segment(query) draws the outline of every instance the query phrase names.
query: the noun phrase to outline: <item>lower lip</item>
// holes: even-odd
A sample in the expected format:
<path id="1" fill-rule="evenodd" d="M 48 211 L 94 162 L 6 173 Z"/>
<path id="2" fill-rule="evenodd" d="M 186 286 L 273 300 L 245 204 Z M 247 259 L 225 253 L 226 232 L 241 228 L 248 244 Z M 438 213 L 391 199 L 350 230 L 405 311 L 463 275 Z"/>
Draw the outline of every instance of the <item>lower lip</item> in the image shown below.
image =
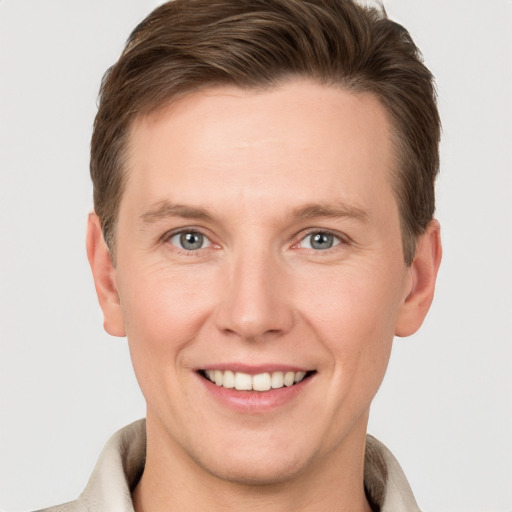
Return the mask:
<path id="1" fill-rule="evenodd" d="M 215 399 L 223 405 L 239 412 L 250 413 L 262 413 L 271 411 L 280 408 L 293 401 L 297 395 L 304 391 L 308 384 L 314 378 L 313 374 L 300 382 L 291 386 L 261 392 L 255 391 L 239 391 L 234 388 L 230 389 L 219 386 L 198 374 L 198 378 L 201 380 L 207 391 L 213 395 Z"/>

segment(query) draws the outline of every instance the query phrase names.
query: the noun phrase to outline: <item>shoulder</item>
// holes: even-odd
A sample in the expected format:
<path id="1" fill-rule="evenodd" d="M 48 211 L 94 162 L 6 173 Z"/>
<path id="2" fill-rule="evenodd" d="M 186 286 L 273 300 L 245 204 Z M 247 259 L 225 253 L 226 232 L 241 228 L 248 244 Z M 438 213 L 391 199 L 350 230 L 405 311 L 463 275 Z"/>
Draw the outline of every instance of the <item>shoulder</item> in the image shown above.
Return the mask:
<path id="1" fill-rule="evenodd" d="M 110 438 L 100 456 L 86 487 L 77 500 L 51 507 L 38 510 L 34 512 L 87 512 L 108 511 L 133 512 L 130 489 L 134 487 L 141 475 L 145 464 L 145 451 L 146 441 L 145 420 L 139 420 L 120 430 Z"/>

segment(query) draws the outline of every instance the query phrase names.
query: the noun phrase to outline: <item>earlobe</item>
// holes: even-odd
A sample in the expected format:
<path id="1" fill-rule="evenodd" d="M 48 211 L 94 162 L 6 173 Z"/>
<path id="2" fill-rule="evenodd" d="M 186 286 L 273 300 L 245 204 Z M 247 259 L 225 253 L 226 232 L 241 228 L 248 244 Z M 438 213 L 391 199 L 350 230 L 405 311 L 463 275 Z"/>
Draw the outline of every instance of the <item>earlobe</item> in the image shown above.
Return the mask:
<path id="1" fill-rule="evenodd" d="M 104 240 L 99 217 L 94 213 L 90 213 L 88 220 L 86 243 L 87 254 L 93 275 L 98 300 L 104 316 L 104 328 L 110 335 L 122 337 L 126 335 L 119 297 L 116 286 L 115 279 L 116 272 L 112 262 L 111 254 Z"/>
<path id="2" fill-rule="evenodd" d="M 431 220 L 424 234 L 418 239 L 414 261 L 410 266 L 411 278 L 411 284 L 406 297 L 399 311 L 395 329 L 395 334 L 402 337 L 409 336 L 418 330 L 422 324 L 432 303 L 437 275 L 441 260 L 442 252 L 440 233 L 440 226 L 438 220 Z"/>

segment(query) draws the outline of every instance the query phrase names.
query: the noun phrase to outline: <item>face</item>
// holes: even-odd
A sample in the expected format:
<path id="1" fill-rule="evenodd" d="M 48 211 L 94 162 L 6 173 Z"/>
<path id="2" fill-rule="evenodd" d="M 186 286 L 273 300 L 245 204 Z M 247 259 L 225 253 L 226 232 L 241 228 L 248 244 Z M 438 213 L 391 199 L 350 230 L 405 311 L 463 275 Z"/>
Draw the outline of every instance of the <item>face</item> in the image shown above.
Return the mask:
<path id="1" fill-rule="evenodd" d="M 411 270 L 404 265 L 398 209 L 391 182 L 391 172 L 394 165 L 389 123 L 384 109 L 374 97 L 302 81 L 293 81 L 267 92 L 217 88 L 190 95 L 157 112 L 137 120 L 131 134 L 128 156 L 128 180 L 120 206 L 117 236 L 117 263 L 111 274 L 119 304 L 116 314 L 104 309 L 107 329 L 116 334 L 126 333 L 137 378 L 147 402 L 148 432 L 157 437 L 162 449 L 191 461 L 195 468 L 233 481 L 264 482 L 281 480 L 340 457 L 350 443 L 363 443 L 370 403 L 383 378 L 393 339 L 414 281 Z"/>

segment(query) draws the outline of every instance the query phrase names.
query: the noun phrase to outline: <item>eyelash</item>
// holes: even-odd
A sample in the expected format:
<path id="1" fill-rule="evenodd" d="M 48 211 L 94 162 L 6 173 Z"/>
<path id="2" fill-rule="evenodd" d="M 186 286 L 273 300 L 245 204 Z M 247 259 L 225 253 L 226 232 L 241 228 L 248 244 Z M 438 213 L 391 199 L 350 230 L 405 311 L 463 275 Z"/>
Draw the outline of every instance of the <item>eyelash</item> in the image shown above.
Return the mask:
<path id="1" fill-rule="evenodd" d="M 325 249 L 316 249 L 312 247 L 306 248 L 304 249 L 312 251 L 316 253 L 321 253 L 326 252 L 339 246 L 349 243 L 349 240 L 347 236 L 337 232 L 326 229 L 313 228 L 309 230 L 304 234 L 300 238 L 297 242 L 293 244 L 292 248 L 299 248 L 298 245 L 308 238 L 314 235 L 326 235 L 334 238 L 336 240 L 332 246 Z"/>
<path id="2" fill-rule="evenodd" d="M 170 232 L 164 235 L 163 241 L 169 243 L 179 251 L 188 255 L 192 255 L 202 249 L 206 249 L 212 247 L 214 244 L 210 238 L 199 229 L 191 227 Z M 303 249 L 317 253 L 323 253 L 342 245 L 349 243 L 349 240 L 347 236 L 340 233 L 329 230 L 324 230 L 316 228 L 312 228 L 304 234 L 301 234 L 300 238 L 291 247 L 292 249 L 296 249 L 300 248 L 300 244 L 307 239 L 315 235 L 323 235 L 329 237 L 333 237 L 333 245 L 324 249 L 312 247 L 312 242 L 310 241 L 309 246 Z M 172 239 L 179 236 L 180 237 L 185 235 L 197 235 L 203 238 L 202 244 L 206 242 L 206 246 L 198 247 L 194 249 L 187 249 L 177 243 L 173 243 Z"/>
<path id="3" fill-rule="evenodd" d="M 193 253 L 197 252 L 201 249 L 205 249 L 210 247 L 214 245 L 209 236 L 205 234 L 200 230 L 196 228 L 183 228 L 179 230 L 167 233 L 163 238 L 163 241 L 169 243 L 178 250 L 189 255 Z M 187 249 L 179 245 L 172 242 L 172 239 L 176 237 L 181 237 L 185 235 L 197 235 L 203 238 L 202 242 L 208 244 L 205 246 L 199 247 L 196 249 Z"/>

